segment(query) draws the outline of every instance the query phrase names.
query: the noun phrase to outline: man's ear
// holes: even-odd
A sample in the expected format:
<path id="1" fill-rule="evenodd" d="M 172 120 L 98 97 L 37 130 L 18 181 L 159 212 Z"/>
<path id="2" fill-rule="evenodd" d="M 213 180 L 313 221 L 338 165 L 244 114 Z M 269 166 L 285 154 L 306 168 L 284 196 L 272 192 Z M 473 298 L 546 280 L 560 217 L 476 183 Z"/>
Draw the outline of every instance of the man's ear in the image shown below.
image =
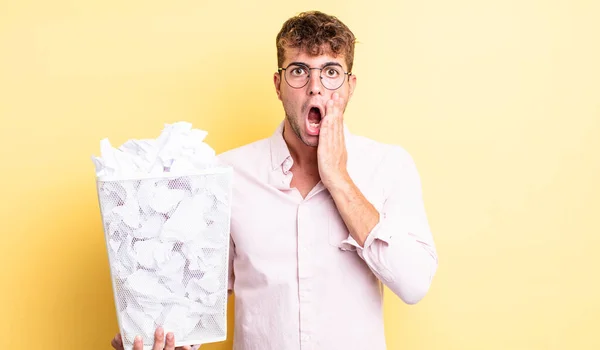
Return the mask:
<path id="1" fill-rule="evenodd" d="M 281 84 L 281 76 L 277 71 L 274 75 L 273 80 L 274 78 L 274 83 L 277 95 L 279 100 L 281 100 L 281 88 L 280 90 Z"/>
<path id="2" fill-rule="evenodd" d="M 349 99 L 351 98 L 355 89 L 356 85 L 356 75 L 353 74 L 348 77 L 349 81 Z"/>

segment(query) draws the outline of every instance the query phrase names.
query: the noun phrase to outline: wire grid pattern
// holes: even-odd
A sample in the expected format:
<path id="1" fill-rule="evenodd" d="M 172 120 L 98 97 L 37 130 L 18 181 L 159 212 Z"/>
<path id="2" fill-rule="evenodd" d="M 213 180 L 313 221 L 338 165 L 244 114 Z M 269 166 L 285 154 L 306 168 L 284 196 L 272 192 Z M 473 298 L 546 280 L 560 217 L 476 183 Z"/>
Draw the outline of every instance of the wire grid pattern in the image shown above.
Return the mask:
<path id="1" fill-rule="evenodd" d="M 214 342 L 226 339 L 228 269 L 232 171 L 217 172 L 175 177 L 164 177 L 117 181 L 97 181 L 98 196 L 106 241 L 118 321 L 125 349 L 132 349 L 134 338 L 138 335 L 142 337 L 145 349 L 150 349 L 154 341 L 154 332 L 158 326 L 162 326 L 166 332 L 173 332 L 178 346 Z"/>

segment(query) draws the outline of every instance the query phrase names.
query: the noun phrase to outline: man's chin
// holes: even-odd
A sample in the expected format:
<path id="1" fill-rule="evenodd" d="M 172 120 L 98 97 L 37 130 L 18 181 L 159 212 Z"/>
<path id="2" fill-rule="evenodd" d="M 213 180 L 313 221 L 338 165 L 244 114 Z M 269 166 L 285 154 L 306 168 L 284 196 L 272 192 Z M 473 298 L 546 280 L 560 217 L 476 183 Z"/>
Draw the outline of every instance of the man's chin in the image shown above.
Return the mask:
<path id="1" fill-rule="evenodd" d="M 301 136 L 301 141 L 307 146 L 313 147 L 317 147 L 319 142 L 319 136 L 317 135 L 311 135 L 304 132 Z"/>
<path id="2" fill-rule="evenodd" d="M 318 142 L 319 144 L 318 138 L 318 136 L 315 140 L 309 139 L 311 140 L 304 139 L 302 140 L 305 145 L 311 147 L 315 148 L 318 147 Z"/>

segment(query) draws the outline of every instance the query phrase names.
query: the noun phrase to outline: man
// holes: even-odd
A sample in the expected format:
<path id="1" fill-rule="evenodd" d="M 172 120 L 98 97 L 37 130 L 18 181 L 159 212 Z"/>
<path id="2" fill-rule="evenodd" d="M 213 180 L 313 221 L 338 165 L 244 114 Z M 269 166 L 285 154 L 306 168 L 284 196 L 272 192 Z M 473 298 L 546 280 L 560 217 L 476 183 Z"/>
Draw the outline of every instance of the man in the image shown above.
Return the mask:
<path id="1" fill-rule="evenodd" d="M 231 229 L 230 289 L 235 295 L 234 350 L 384 350 L 385 344 L 382 310 L 382 285 L 386 286 L 406 303 L 413 304 L 421 300 L 427 292 L 437 268 L 437 255 L 422 201 L 420 180 L 413 159 L 401 147 L 379 143 L 350 133 L 343 124 L 343 113 L 355 89 L 357 78 L 352 72 L 355 37 L 339 19 L 319 12 L 308 12 L 289 19 L 283 26 L 276 39 L 279 69 L 274 75 L 274 85 L 285 112 L 285 119 L 271 137 L 221 154 L 219 159 L 235 168 L 235 182 Z M 173 349 L 173 335 L 168 334 L 164 345 L 162 330 L 158 328 L 155 349 Z M 113 341 L 113 347 L 119 348 L 119 335 Z"/>

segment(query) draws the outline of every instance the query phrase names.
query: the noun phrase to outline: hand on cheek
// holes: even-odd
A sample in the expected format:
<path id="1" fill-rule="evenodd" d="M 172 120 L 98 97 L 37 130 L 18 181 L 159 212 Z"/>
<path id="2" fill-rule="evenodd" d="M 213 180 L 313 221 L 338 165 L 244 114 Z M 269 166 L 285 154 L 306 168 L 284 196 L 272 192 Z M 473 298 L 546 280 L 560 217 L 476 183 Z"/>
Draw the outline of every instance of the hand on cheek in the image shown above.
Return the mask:
<path id="1" fill-rule="evenodd" d="M 322 120 L 319 138 L 318 153 L 317 151 L 319 171 L 321 179 L 326 187 L 328 187 L 338 180 L 344 179 L 347 174 L 346 170 L 347 156 L 344 137 L 343 118 L 343 112 L 344 100 L 340 97 L 338 93 L 334 93 L 331 99 L 326 103 L 325 110 L 325 115 Z"/>

